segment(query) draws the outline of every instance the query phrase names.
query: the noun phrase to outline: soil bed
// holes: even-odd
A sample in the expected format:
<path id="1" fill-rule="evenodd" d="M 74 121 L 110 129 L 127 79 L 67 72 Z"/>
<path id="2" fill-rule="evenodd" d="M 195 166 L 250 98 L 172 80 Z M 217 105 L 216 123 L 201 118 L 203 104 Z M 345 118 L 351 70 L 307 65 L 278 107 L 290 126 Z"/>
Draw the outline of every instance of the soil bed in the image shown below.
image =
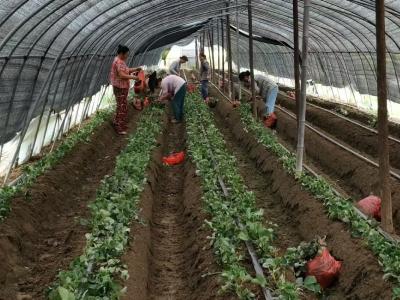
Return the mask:
<path id="1" fill-rule="evenodd" d="M 106 122 L 96 130 L 89 143 L 80 143 L 53 169 L 48 171 L 24 194 L 12 200 L 12 211 L 5 221 L 0 224 L 0 300 L 21 299 L 44 299 L 45 289 L 55 280 L 59 270 L 67 267 L 74 258 L 80 255 L 85 243 L 85 234 L 87 229 L 80 220 L 88 218 L 87 204 L 95 198 L 97 189 L 104 176 L 113 172 L 115 165 L 115 158 L 126 145 L 128 141 L 126 137 L 117 136 L 110 122 Z M 129 134 L 134 131 L 139 114 L 130 110 L 129 117 Z"/>
<path id="2" fill-rule="evenodd" d="M 268 152 L 266 148 L 260 145 L 252 135 L 243 130 L 239 114 L 232 109 L 231 105 L 224 101 L 220 101 L 217 106 L 218 124 L 225 136 L 228 146 L 237 157 L 246 183 L 255 191 L 260 207 L 264 207 L 266 219 L 273 221 L 279 225 L 278 235 L 278 246 L 283 248 L 289 246 L 298 244 L 301 240 L 308 241 L 318 236 L 326 236 L 326 240 L 331 253 L 338 259 L 344 262 L 338 282 L 327 291 L 327 299 L 391 299 L 391 288 L 390 284 L 382 280 L 383 273 L 376 259 L 371 252 L 367 250 L 361 241 L 351 237 L 344 224 L 330 220 L 327 216 L 322 204 L 302 189 L 295 179 L 287 174 L 274 155 Z"/>
<path id="3" fill-rule="evenodd" d="M 371 126 L 371 120 L 373 117 L 373 115 L 366 112 L 360 110 L 355 107 L 332 101 L 322 99 L 317 97 L 311 96 L 307 96 L 307 102 L 308 102 L 321 107 L 335 112 L 342 111 L 346 111 L 346 117 L 368 126 Z M 400 137 L 400 124 L 393 122 L 389 122 L 389 130 L 390 134 L 396 137 Z M 280 91 L 284 92 L 291 91 L 295 89 L 283 86 L 279 86 Z M 309 109 L 307 106 L 307 111 Z"/>
<path id="4" fill-rule="evenodd" d="M 343 141 L 352 147 L 372 157 L 377 161 L 378 153 L 378 136 L 374 133 L 344 120 L 327 112 L 311 106 L 307 106 L 307 121 L 323 131 L 327 132 L 339 140 Z M 390 140 L 389 141 L 390 160 L 392 167 L 400 170 L 400 144 Z M 295 101 L 287 97 L 281 95 L 277 98 L 280 105 L 294 113 L 296 104 Z M 284 114 L 279 111 L 279 108 L 277 111 L 281 114 Z"/>
<path id="5" fill-rule="evenodd" d="M 379 195 L 379 179 L 378 168 L 372 166 L 328 141 L 306 128 L 305 135 L 305 141 L 306 159 L 320 170 L 356 201 L 357 201 L 371 194 Z M 277 112 L 278 120 L 277 131 L 280 138 L 290 145 L 294 149 L 297 140 L 296 131 L 296 121 L 284 113 Z M 394 223 L 397 230 L 400 230 L 400 200 L 400 182 L 392 177 L 391 182 Z"/>
<path id="6" fill-rule="evenodd" d="M 195 169 L 190 160 L 178 166 L 168 167 L 161 164 L 162 156 L 185 149 L 185 126 L 168 124 L 165 133 L 160 141 L 161 145 L 153 155 L 153 162 L 148 173 L 148 183 L 141 199 L 141 217 L 144 222 L 135 224 L 131 229 L 133 242 L 123 260 L 128 266 L 130 278 L 126 283 L 128 289 L 125 299 L 172 299 L 176 300 L 229 299 L 237 299 L 231 296 L 219 296 L 218 291 L 221 286 L 217 275 L 220 271 L 214 260 L 212 247 L 207 238 L 211 233 L 204 225 L 204 221 L 207 217 L 202 209 L 201 201 L 201 179 L 195 175 Z"/>

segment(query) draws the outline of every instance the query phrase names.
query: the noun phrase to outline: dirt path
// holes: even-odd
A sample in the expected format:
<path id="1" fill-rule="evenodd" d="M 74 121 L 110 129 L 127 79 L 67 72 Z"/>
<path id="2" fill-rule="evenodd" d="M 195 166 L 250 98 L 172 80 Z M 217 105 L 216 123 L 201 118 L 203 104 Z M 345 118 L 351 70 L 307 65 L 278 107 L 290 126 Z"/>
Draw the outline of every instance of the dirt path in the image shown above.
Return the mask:
<path id="1" fill-rule="evenodd" d="M 0 226 L 0 300 L 23 299 L 44 299 L 44 290 L 54 281 L 59 270 L 67 267 L 73 259 L 81 254 L 85 241 L 86 226 L 82 225 L 81 218 L 89 218 L 89 213 L 86 205 L 95 198 L 97 189 L 104 176 L 112 173 L 115 165 L 115 158 L 127 143 L 127 137 L 121 137 L 116 135 L 109 121 L 96 130 L 89 143 L 81 143 L 54 168 L 41 176 L 25 195 L 21 195 L 12 201 L 12 210 L 10 215 Z M 139 114 L 131 111 L 129 115 L 130 120 L 129 127 L 130 134 L 134 131 Z"/>
<path id="2" fill-rule="evenodd" d="M 244 179 L 245 183 L 249 190 L 253 191 L 256 197 L 258 206 L 264 209 L 265 220 L 267 220 L 278 225 L 277 232 L 279 237 L 278 244 L 279 248 L 286 249 L 289 247 L 297 246 L 303 240 L 298 230 L 297 224 L 292 222 L 292 218 L 286 214 L 282 214 L 282 203 L 272 196 L 270 192 L 270 188 L 264 174 L 251 159 L 248 154 L 248 151 L 239 145 L 228 126 L 218 114 L 214 113 L 216 123 L 221 132 L 224 136 L 226 144 L 230 152 L 236 157 L 241 175 Z"/>
<path id="3" fill-rule="evenodd" d="M 265 218 L 278 224 L 278 246 L 282 248 L 304 241 L 308 241 L 318 236 L 326 236 L 326 240 L 331 253 L 338 259 L 344 262 L 338 282 L 328 290 L 325 299 L 341 300 L 346 299 L 391 299 L 390 285 L 382 280 L 383 274 L 375 256 L 363 246 L 363 242 L 352 237 L 343 224 L 329 219 L 321 203 L 304 191 L 296 181 L 284 171 L 276 157 L 267 151 L 265 147 L 259 145 L 255 138 L 243 129 L 238 113 L 229 105 L 222 100 L 218 105 L 216 115 L 217 123 L 224 134 L 228 146 L 238 159 L 241 171 L 247 185 L 253 189 L 258 199 L 258 204 L 265 209 Z"/>
<path id="4" fill-rule="evenodd" d="M 153 258 L 150 267 L 150 279 L 149 283 L 151 287 L 150 292 L 149 299 L 187 299 L 190 294 L 189 284 L 188 280 L 190 279 L 188 272 L 189 268 L 185 253 L 190 245 L 190 231 L 183 215 L 184 211 L 183 197 L 184 177 L 184 164 L 172 167 L 163 167 L 162 173 L 158 185 L 158 191 L 156 200 L 153 207 L 152 238 L 151 250 Z M 184 129 L 182 125 L 177 125 L 178 129 L 168 133 L 165 153 L 181 151 L 184 146 L 184 142 L 182 138 Z"/>
<path id="5" fill-rule="evenodd" d="M 218 291 L 221 286 L 217 276 L 219 272 L 218 267 L 215 262 L 212 248 L 207 237 L 212 234 L 204 225 L 204 221 L 207 217 L 202 208 L 201 198 L 202 194 L 200 178 L 196 176 L 194 166 L 188 158 L 185 163 L 172 167 L 163 166 L 160 162 L 162 157 L 172 152 L 180 151 L 185 149 L 185 125 L 168 125 L 160 142 L 161 146 L 153 155 L 153 161 L 148 173 L 148 183 L 142 195 L 141 202 L 141 217 L 144 222 L 133 225 L 131 231 L 133 243 L 124 257 L 124 261 L 128 267 L 130 279 L 124 283 L 127 287 L 126 300 L 136 299 L 145 300 L 198 300 L 237 299 L 230 296 L 219 296 Z"/>

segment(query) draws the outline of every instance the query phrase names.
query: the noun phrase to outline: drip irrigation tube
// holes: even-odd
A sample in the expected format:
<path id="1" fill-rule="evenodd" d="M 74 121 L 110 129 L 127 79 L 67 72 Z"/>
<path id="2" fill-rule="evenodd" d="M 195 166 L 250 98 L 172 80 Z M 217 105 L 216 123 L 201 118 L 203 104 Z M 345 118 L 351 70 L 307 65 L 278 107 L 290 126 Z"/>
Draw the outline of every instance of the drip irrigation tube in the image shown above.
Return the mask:
<path id="1" fill-rule="evenodd" d="M 322 111 L 329 113 L 346 121 L 364 129 L 376 134 L 378 134 L 378 131 L 372 128 L 361 123 L 344 116 L 340 114 L 325 108 L 319 106 L 312 103 L 307 103 L 307 105 L 312 106 L 310 107 L 316 108 Z M 390 140 L 399 144 L 400 144 L 400 139 L 396 138 L 392 136 L 388 136 L 389 140 Z"/>
<path id="2" fill-rule="evenodd" d="M 312 103 L 307 102 L 307 106 L 309 106 L 320 110 L 330 114 L 344 120 L 345 121 L 362 128 L 372 133 L 377 134 L 379 132 L 375 129 L 347 117 L 335 112 L 317 105 Z M 389 136 L 388 139 L 396 143 L 400 144 L 400 139 L 393 136 Z M 251 95 L 250 91 L 243 89 L 247 94 Z M 282 97 L 283 96 L 287 97 L 288 96 L 281 92 L 279 93 Z M 218 74 L 216 75 L 221 78 L 222 76 Z"/>
<path id="3" fill-rule="evenodd" d="M 252 264 L 257 276 L 262 277 L 266 282 L 266 279 L 262 267 L 259 262 L 256 252 L 253 245 L 250 241 L 245 241 L 246 248 L 251 258 Z M 203 133 L 204 139 L 206 142 L 209 154 L 215 168 L 217 169 L 217 164 L 210 145 L 208 136 L 203 124 L 201 124 L 201 129 Z M 224 182 L 222 177 L 218 174 L 218 181 L 222 191 L 225 197 L 229 199 L 229 191 Z M 274 299 L 269 289 L 265 287 L 262 287 L 263 296 L 267 300 L 272 300 Z M 240 220 L 236 219 L 235 223 L 242 231 L 244 228 L 243 224 L 241 224 Z"/>
<path id="4" fill-rule="evenodd" d="M 377 168 L 379 167 L 379 164 L 358 152 L 343 144 L 323 133 L 319 130 L 314 127 L 307 122 L 306 123 L 306 127 L 315 133 L 344 150 L 364 161 L 373 166 Z M 353 124 L 357 125 L 374 133 L 377 134 L 377 131 L 355 121 L 335 113 L 325 109 L 312 104 L 308 104 L 333 114 Z M 284 113 L 288 115 L 292 118 L 296 120 L 296 116 L 284 108 L 276 104 L 276 108 L 280 110 Z M 391 169 L 390 174 L 394 179 L 400 180 L 400 174 L 392 170 Z M 400 144 L 400 140 L 393 137 L 388 137 L 393 141 Z M 252 94 L 246 89 L 241 89 L 250 95 Z M 221 92 L 215 85 L 214 86 Z M 233 102 L 230 99 L 229 102 Z"/>
<path id="5" fill-rule="evenodd" d="M 376 227 L 376 229 L 386 240 L 390 242 L 395 244 L 399 244 L 400 242 L 400 238 L 391 235 L 386 232 L 380 227 Z M 317 172 L 307 165 L 303 163 L 303 166 L 305 170 L 316 177 L 319 177 L 323 178 L 325 177 L 318 173 Z M 354 205 L 353 204 L 353 208 L 357 214 L 361 217 L 366 220 L 370 219 L 363 213 Z M 232 102 L 215 84 L 211 83 L 216 89 L 220 94 L 222 96 L 227 100 L 232 103 Z M 331 187 L 333 192 L 338 196 L 340 197 L 347 198 L 335 188 Z M 291 151 L 282 145 L 282 146 L 286 151 L 291 152 Z M 244 90 L 247 92 L 249 91 Z"/>
<path id="6" fill-rule="evenodd" d="M 364 156 L 358 152 L 354 150 L 349 147 L 342 144 L 336 140 L 323 133 L 309 124 L 310 123 L 306 123 L 306 127 L 312 131 L 325 139 L 330 142 L 336 145 L 342 149 L 348 152 L 362 160 L 373 166 L 377 168 L 380 167 L 378 163 Z M 277 108 L 292 118 L 296 120 L 296 116 L 295 115 L 284 108 L 278 105 L 276 105 L 276 109 Z M 391 176 L 399 180 L 400 180 L 400 174 L 397 173 L 391 170 L 390 173 Z"/>

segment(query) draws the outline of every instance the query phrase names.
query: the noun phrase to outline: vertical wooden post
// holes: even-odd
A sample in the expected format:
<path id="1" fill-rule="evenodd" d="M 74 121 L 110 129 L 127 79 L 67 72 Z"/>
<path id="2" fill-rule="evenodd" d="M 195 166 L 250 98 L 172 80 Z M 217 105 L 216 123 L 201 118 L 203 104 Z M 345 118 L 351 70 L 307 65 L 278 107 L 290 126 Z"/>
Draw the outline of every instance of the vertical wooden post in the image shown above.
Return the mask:
<path id="1" fill-rule="evenodd" d="M 229 88 L 228 92 L 230 100 L 231 98 L 232 100 L 233 89 L 232 70 L 232 52 L 230 23 L 229 6 L 229 1 L 227 1 L 226 4 L 227 8 L 226 23 L 227 45 L 227 50 L 228 70 L 228 74 Z"/>
<path id="2" fill-rule="evenodd" d="M 298 4 L 298 0 L 293 0 L 293 27 L 294 49 L 294 70 L 295 90 L 296 106 L 297 126 L 298 129 L 299 125 L 299 104 L 301 95 L 300 88 L 300 55 L 299 46 L 300 48 L 299 39 L 299 23 Z"/>
<path id="3" fill-rule="evenodd" d="M 240 72 L 240 32 L 239 15 L 238 0 L 236 0 L 235 5 L 236 3 L 236 42 L 237 46 L 236 50 L 237 54 L 237 62 L 236 60 L 237 66 L 237 76 L 239 76 Z M 238 94 L 237 96 L 239 101 L 241 100 L 241 86 L 239 83 Z"/>
<path id="4" fill-rule="evenodd" d="M 210 26 L 209 37 L 210 44 L 211 50 L 210 64 L 212 68 L 211 79 L 211 81 L 213 81 L 215 76 L 214 74 L 215 68 L 215 64 L 214 47 L 214 30 L 213 26 Z"/>
<path id="5" fill-rule="evenodd" d="M 385 15 L 385 0 L 376 0 L 376 30 L 377 64 L 377 80 L 378 102 L 378 145 L 379 153 L 379 175 L 380 195 L 382 202 L 382 220 L 381 224 L 383 229 L 389 233 L 393 233 L 392 202 L 391 198 L 390 177 L 390 165 L 389 156 L 388 133 L 387 91 L 386 58 Z"/>
<path id="6" fill-rule="evenodd" d="M 299 121 L 297 143 L 297 151 L 296 170 L 297 176 L 301 174 L 303 170 L 304 143 L 305 127 L 306 103 L 306 93 L 308 58 L 308 48 L 309 30 L 310 16 L 311 0 L 304 0 L 304 6 L 303 29 L 303 35 L 302 58 L 301 86 L 301 95 L 299 107 Z"/>
<path id="7" fill-rule="evenodd" d="M 211 42 L 211 36 L 209 28 L 207 33 L 208 41 L 208 49 L 209 65 L 212 71 L 211 74 L 214 70 L 212 60 L 212 56 L 213 56 L 211 48 L 212 43 Z"/>
<path id="8" fill-rule="evenodd" d="M 217 47 L 218 45 L 217 52 L 217 70 L 218 68 L 217 74 L 219 75 L 220 73 L 220 35 L 219 26 L 219 22 L 218 18 L 216 23 L 217 27 L 216 26 L 217 33 Z M 218 75 L 217 78 L 217 84 L 219 81 L 219 77 Z"/>
<path id="9" fill-rule="evenodd" d="M 206 34 L 205 28 L 203 28 L 203 36 L 202 41 L 203 39 L 202 48 L 201 52 L 203 53 L 205 52 L 205 48 Z"/>
<path id="10" fill-rule="evenodd" d="M 225 92 L 226 88 L 225 90 L 225 43 L 224 26 L 224 21 L 225 20 L 221 19 L 221 29 L 222 53 L 222 75 L 223 91 Z"/>
<path id="11" fill-rule="evenodd" d="M 198 38 L 196 35 L 195 40 L 195 62 L 196 70 L 200 69 L 199 68 L 199 60 L 198 45 Z"/>
<path id="12" fill-rule="evenodd" d="M 257 111 L 256 100 L 255 90 L 254 69 L 254 58 L 253 53 L 254 55 L 253 38 L 253 34 L 252 13 L 252 4 L 251 0 L 248 0 L 248 17 L 249 37 L 249 61 L 251 77 L 251 89 L 252 105 L 252 109 L 254 118 L 257 118 Z"/>

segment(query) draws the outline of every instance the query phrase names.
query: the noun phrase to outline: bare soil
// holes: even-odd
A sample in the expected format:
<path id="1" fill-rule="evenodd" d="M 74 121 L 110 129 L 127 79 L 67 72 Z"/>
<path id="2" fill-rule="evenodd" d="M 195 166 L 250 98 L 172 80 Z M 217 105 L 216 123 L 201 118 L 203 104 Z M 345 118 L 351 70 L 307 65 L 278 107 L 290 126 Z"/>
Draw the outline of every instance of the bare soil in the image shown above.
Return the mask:
<path id="1" fill-rule="evenodd" d="M 306 127 L 305 134 L 305 144 L 306 162 L 316 168 L 327 177 L 329 181 L 352 198 L 356 202 L 366 197 L 371 194 L 379 195 L 379 176 L 377 168 L 358 158 L 310 130 Z M 307 120 L 311 122 L 315 127 L 325 134 L 358 151 L 364 155 L 372 159 L 377 159 L 377 139 L 375 134 L 368 131 L 337 117 L 313 107 L 307 107 Z M 297 125 L 295 120 L 277 109 L 276 113 L 278 117 L 277 128 L 277 132 L 280 139 L 294 151 L 297 143 Z M 398 233 L 400 229 L 400 181 L 391 177 L 391 185 L 394 225 Z M 393 166 L 400 167 L 400 145 L 390 141 L 390 152 L 391 163 Z M 290 98 L 280 95 L 279 98 L 279 103 L 293 112 L 295 111 L 295 102 Z M 262 108 L 262 104 L 258 103 L 258 109 Z"/>
<path id="2" fill-rule="evenodd" d="M 112 173 L 115 166 L 115 158 L 127 144 L 127 137 L 117 136 L 110 122 L 106 122 L 96 130 L 89 143 L 80 143 L 53 169 L 46 172 L 26 193 L 15 198 L 12 202 L 12 211 L 5 221 L 0 224 L 0 300 L 27 299 L 45 299 L 45 289 L 55 280 L 59 270 L 67 268 L 71 261 L 82 253 L 85 242 L 85 234 L 87 229 L 80 220 L 90 217 L 87 204 L 95 198 L 97 189 L 104 176 Z M 134 131 L 139 114 L 131 111 L 129 115 L 129 132 Z"/>
<path id="3" fill-rule="evenodd" d="M 203 224 L 207 216 L 202 209 L 202 195 L 200 178 L 196 176 L 194 166 L 191 161 L 187 158 L 186 162 L 178 166 L 168 167 L 161 164 L 162 156 L 174 152 L 185 150 L 185 125 L 168 125 L 161 141 L 161 146 L 153 155 L 153 161 L 148 173 L 148 183 L 141 199 L 141 218 L 144 222 L 136 224 L 132 227 L 132 243 L 124 258 L 130 274 L 130 279 L 125 283 L 128 287 L 125 299 L 138 299 L 142 300 L 151 299 L 197 300 L 208 299 L 237 299 L 229 295 L 225 296 L 217 295 L 221 285 L 218 275 L 220 271 L 214 260 L 213 250 L 207 238 L 211 233 Z"/>
<path id="4" fill-rule="evenodd" d="M 308 102 L 329 110 L 337 112 L 340 111 L 346 111 L 346 117 L 354 120 L 364 124 L 364 125 L 371 126 L 371 121 L 372 115 L 358 109 L 354 107 L 336 102 L 321 99 L 317 97 L 311 96 L 307 96 L 307 100 Z M 396 137 L 400 137 L 400 124 L 393 122 L 389 122 L 389 130 L 390 134 Z M 283 86 L 280 86 L 279 88 L 281 92 L 293 91 L 295 89 Z M 281 97 L 279 97 L 278 102 L 280 101 Z"/>
<path id="5" fill-rule="evenodd" d="M 326 175 L 356 201 L 360 200 L 365 197 L 371 194 L 379 195 L 379 178 L 378 169 L 326 140 L 310 130 L 306 128 L 305 139 L 305 148 L 307 161 L 309 161 Z M 278 120 L 277 130 L 279 137 L 295 148 L 297 138 L 296 133 L 296 121 L 283 113 L 277 112 Z M 400 230 L 400 200 L 400 182 L 392 177 L 391 183 L 393 206 L 393 211 L 394 223 L 397 230 Z M 351 126 L 347 129 L 351 133 Z"/>
<path id="6" fill-rule="evenodd" d="M 330 134 L 334 137 L 344 142 L 354 148 L 372 157 L 377 161 L 378 155 L 378 135 L 363 128 L 355 125 L 327 112 L 311 106 L 308 106 L 306 120 L 318 128 Z M 397 169 L 400 169 L 400 144 L 393 141 L 389 140 L 389 146 L 391 166 Z M 295 113 L 296 102 L 288 97 L 280 95 L 278 99 L 278 103 L 285 108 Z"/>
<path id="7" fill-rule="evenodd" d="M 220 101 L 217 106 L 218 123 L 226 138 L 228 146 L 238 158 L 242 174 L 247 184 L 255 191 L 259 205 L 265 209 L 265 217 L 279 225 L 279 237 L 278 246 L 283 249 L 288 246 L 298 244 L 301 240 L 308 241 L 317 236 L 321 237 L 326 236 L 326 240 L 331 253 L 338 259 L 344 262 L 338 282 L 332 287 L 326 291 L 326 299 L 391 299 L 391 284 L 382 279 L 383 273 L 374 255 L 366 249 L 361 240 L 353 238 L 343 223 L 333 221 L 329 219 L 323 206 L 319 201 L 303 190 L 293 177 L 289 176 L 278 161 L 276 156 L 269 152 L 264 146 L 260 145 L 252 135 L 244 130 L 241 123 L 239 114 L 226 101 Z"/>

